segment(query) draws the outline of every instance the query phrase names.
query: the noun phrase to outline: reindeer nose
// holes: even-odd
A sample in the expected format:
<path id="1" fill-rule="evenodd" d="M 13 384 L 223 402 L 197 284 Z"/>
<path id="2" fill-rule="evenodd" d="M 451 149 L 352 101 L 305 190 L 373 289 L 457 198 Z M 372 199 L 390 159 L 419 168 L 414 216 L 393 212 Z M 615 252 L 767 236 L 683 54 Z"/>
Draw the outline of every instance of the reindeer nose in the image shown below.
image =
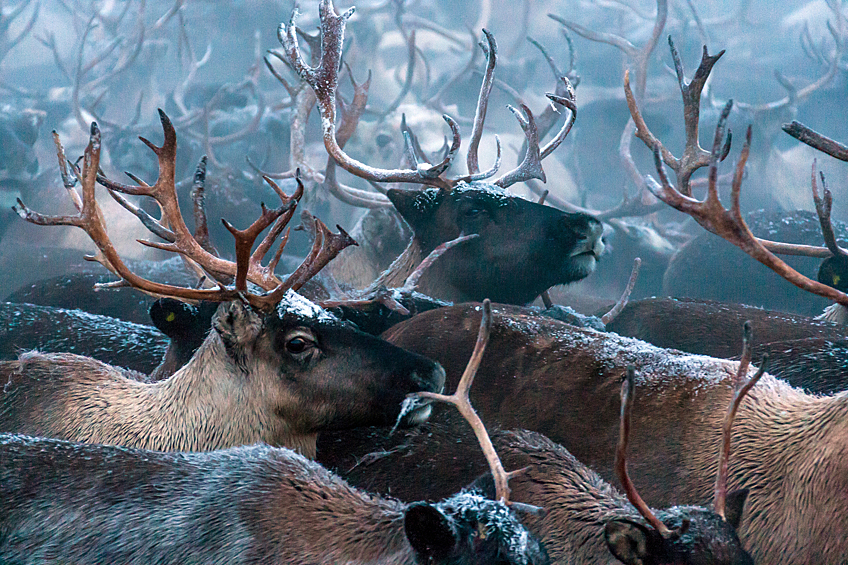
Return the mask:
<path id="1" fill-rule="evenodd" d="M 424 378 L 417 372 L 413 373 L 412 381 L 424 391 L 443 393 L 446 378 L 446 374 L 443 368 L 439 363 L 435 363 L 433 369 Z"/>
<path id="2" fill-rule="evenodd" d="M 589 234 L 590 250 L 592 251 L 596 258 L 600 258 L 606 247 L 603 241 L 604 228 L 602 223 L 594 218 L 591 218 L 589 225 Z"/>

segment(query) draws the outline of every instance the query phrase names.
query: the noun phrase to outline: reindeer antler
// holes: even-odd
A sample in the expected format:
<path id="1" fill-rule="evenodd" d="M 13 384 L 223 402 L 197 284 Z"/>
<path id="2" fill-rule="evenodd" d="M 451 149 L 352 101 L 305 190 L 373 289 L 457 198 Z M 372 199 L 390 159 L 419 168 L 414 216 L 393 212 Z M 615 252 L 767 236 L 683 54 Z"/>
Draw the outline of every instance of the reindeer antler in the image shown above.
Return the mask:
<path id="1" fill-rule="evenodd" d="M 626 375 L 621 388 L 621 411 L 619 440 L 616 451 L 615 466 L 616 475 L 622 485 L 628 500 L 646 520 L 654 528 L 665 538 L 672 538 L 681 535 L 689 525 L 685 522 L 679 529 L 671 530 L 660 520 L 656 516 L 640 496 L 627 471 L 627 450 L 630 432 L 631 405 L 635 390 L 635 379 L 636 371 L 633 366 L 627 366 Z"/>
<path id="2" fill-rule="evenodd" d="M 65 225 L 79 227 L 87 233 L 102 254 L 102 262 L 131 286 L 149 294 L 192 300 L 227 301 L 242 297 L 255 307 L 266 310 L 273 308 L 289 289 L 297 289 L 345 247 L 355 243 L 342 229 L 339 234 L 333 234 L 318 220 L 314 248 L 300 268 L 282 282 L 272 273 L 282 251 L 277 252 L 267 267 L 262 267 L 261 262 L 291 218 L 303 192 L 301 182 L 293 197 L 287 197 L 274 183 L 269 181 L 282 200 L 281 207 L 269 211 L 262 203 L 260 217 L 244 230 L 236 229 L 224 220 L 224 224 L 236 239 L 236 262 L 224 260 L 208 250 L 189 231 L 180 212 L 175 186 L 176 135 L 168 117 L 160 110 L 165 139 L 161 148 L 142 138 L 158 157 L 160 172 L 156 184 L 125 185 L 111 181 L 99 175 L 100 147 L 100 129 L 92 122 L 90 140 L 85 152 L 82 169 L 71 167 L 82 188 L 82 197 L 77 193 L 67 171 L 65 155 L 58 137 L 54 135 L 63 181 L 78 211 L 75 216 L 49 216 L 30 211 L 20 199 L 14 209 L 25 220 L 40 225 Z M 181 254 L 220 281 L 222 275 L 235 278 L 235 288 L 228 288 L 219 281 L 217 289 L 187 288 L 150 281 L 135 274 L 124 264 L 108 236 L 103 218 L 95 198 L 95 186 L 98 181 L 113 192 L 153 197 L 163 211 L 163 220 L 156 220 L 136 207 L 135 213 L 152 232 L 166 242 L 140 241 L 144 245 Z M 202 234 L 205 215 L 202 210 L 202 196 L 195 195 L 195 215 L 198 220 L 198 233 Z M 270 292 L 266 295 L 247 292 L 247 280 Z M 269 226 L 273 227 L 251 255 L 251 250 L 259 235 Z M 198 174 L 202 178 L 204 171 L 202 161 Z M 126 206 L 126 200 L 118 196 L 117 200 Z"/>
<path id="3" fill-rule="evenodd" d="M 367 165 L 346 154 L 336 132 L 336 105 L 340 66 L 346 22 L 354 12 L 353 7 L 338 16 L 331 0 L 321 0 L 319 11 L 321 26 L 321 55 L 317 66 L 311 68 L 302 58 L 298 45 L 296 22 L 299 12 L 295 8 L 288 25 L 281 24 L 278 30 L 278 38 L 282 45 L 289 64 L 314 91 L 321 116 L 324 144 L 332 159 L 347 171 L 370 182 L 402 182 L 432 186 L 448 190 L 462 181 L 481 180 L 495 174 L 500 158 L 490 172 L 480 173 L 477 161 L 477 148 L 482 132 L 496 62 L 497 46 L 493 36 L 485 30 L 488 63 L 477 104 L 468 159 L 468 175 L 451 180 L 441 177 L 451 164 L 460 147 L 461 139 L 457 123 L 447 114 L 442 115 L 452 131 L 452 141 L 443 159 L 435 164 L 424 163 L 412 158 L 412 169 L 381 169 Z M 543 147 L 539 148 L 539 136 L 533 115 L 527 107 L 522 105 L 522 111 L 510 108 L 516 116 L 527 138 L 527 150 L 523 161 L 518 167 L 494 183 L 503 188 L 534 178 L 545 179 L 540 161 L 560 145 L 569 132 L 576 113 L 573 92 L 566 83 L 565 96 L 547 95 L 553 103 L 568 108 L 572 114 L 559 133 Z M 338 188 L 347 193 L 343 200 L 367 207 L 376 207 L 388 202 L 387 198 L 375 193 L 356 192 L 336 184 L 330 167 L 327 176 L 333 189 Z"/>
<path id="4" fill-rule="evenodd" d="M 453 404 L 470 424 L 479 442 L 490 467 L 496 488 L 497 499 L 508 504 L 510 491 L 508 484 L 509 474 L 505 471 L 483 423 L 472 406 L 469 397 L 469 390 L 481 362 L 491 332 L 492 314 L 490 301 L 486 299 L 483 303 L 482 310 L 482 317 L 474 350 L 454 394 L 450 396 L 431 392 L 421 392 L 409 394 L 407 398 L 426 398 Z"/>
<path id="5" fill-rule="evenodd" d="M 732 381 L 733 393 L 723 422 L 722 433 L 722 445 L 719 455 L 718 467 L 715 488 L 715 496 L 714 507 L 716 513 L 725 519 L 725 505 L 727 492 L 728 470 L 728 464 L 731 451 L 731 433 L 732 425 L 739 407 L 743 398 L 764 374 L 768 360 L 768 354 L 764 355 L 757 372 L 749 379 L 745 379 L 751 359 L 751 343 L 753 339 L 753 333 L 750 320 L 743 323 L 743 349 L 738 369 Z"/>

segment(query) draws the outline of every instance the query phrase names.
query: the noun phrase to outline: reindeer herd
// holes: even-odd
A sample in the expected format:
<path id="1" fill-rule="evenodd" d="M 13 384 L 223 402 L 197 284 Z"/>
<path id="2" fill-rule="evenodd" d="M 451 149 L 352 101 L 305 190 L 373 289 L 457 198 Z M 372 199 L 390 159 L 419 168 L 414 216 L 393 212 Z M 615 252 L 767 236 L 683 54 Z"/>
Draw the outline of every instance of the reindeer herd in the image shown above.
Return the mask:
<path id="1" fill-rule="evenodd" d="M 762 171 L 758 126 L 732 135 L 728 127 L 739 108 L 761 116 L 796 106 L 844 76 L 845 10 L 840 0 L 828 0 L 830 50 L 804 33 L 801 45 L 825 70 L 806 88 L 779 76 L 788 98 L 767 104 L 717 102 L 711 76 L 725 56 L 702 47 L 700 64 L 689 77 L 674 38 L 668 37 L 675 86 L 683 100 L 683 149 L 678 157 L 651 113 L 649 66 L 666 27 L 693 25 L 710 50 L 709 25 L 738 25 L 750 8 L 746 1 L 724 24 L 699 15 L 694 4 L 656 0 L 654 15 L 623 2 L 615 8 L 651 31 L 641 48 L 615 33 L 597 32 L 554 13 L 549 20 L 585 39 L 622 50 L 625 62 L 617 105 L 627 115 L 618 156 L 630 184 L 619 204 L 581 194 L 575 204 L 561 185 L 578 169 L 551 156 L 580 141 L 573 41 L 563 30 L 572 59 L 566 70 L 534 39 L 557 80 L 544 111 L 534 114 L 526 94 L 494 77 L 496 69 L 522 63 L 485 28 L 468 65 L 420 105 L 409 104 L 417 77 L 442 72 L 429 66 L 421 38 L 430 33 L 457 47 L 466 40 L 400 1 L 338 11 L 332 0 L 318 1 L 317 36 L 300 28 L 298 6 L 276 31 L 281 48 L 258 57 L 244 81 L 220 87 L 198 106 L 195 80 L 210 56 L 198 57 L 185 30 L 177 42 L 185 73 L 159 114 L 162 145 L 140 138 L 157 159 L 154 175 L 125 145 L 128 132 L 138 133 L 144 96 L 129 127 L 100 116 L 112 81 L 132 73 L 145 55 L 170 46 L 153 41 L 171 24 L 183 29 L 189 7 L 179 0 L 150 26 L 141 2 L 134 42 L 118 34 L 134 1 L 120 11 L 98 6 L 87 24 L 77 22 L 82 2 L 63 3 L 81 31 L 75 70 L 51 33 L 39 38 L 69 81 L 73 120 L 88 129 L 81 158 L 68 154 L 56 130 L 52 140 L 58 172 L 33 156 L 39 123 L 53 114 L 29 108 L 2 114 L 0 193 L 14 195 L 18 225 L 79 227 L 95 251 L 86 257 L 118 280 L 78 268 L 54 278 L 25 272 L 0 306 L 0 564 L 314 563 L 732 565 L 845 563 L 848 555 L 848 297 L 845 227 L 831 219 L 834 198 L 816 162 L 810 163 L 814 234 L 782 242 L 742 210 L 749 198 L 741 188 Z M 752 277 L 765 305 L 772 284 L 832 303 L 818 318 L 674 293 L 674 280 L 728 279 Z M 409 57 L 393 101 L 384 100 L 387 80 L 355 66 L 371 40 L 392 19 Z M 250 151 L 244 170 L 226 164 L 229 148 L 280 136 L 279 116 L 287 116 L 289 160 L 283 174 Z M 25 0 L 0 13 L 0 63 L 32 32 L 42 8 Z M 848 161 L 848 148 L 797 121 L 782 128 L 826 161 Z M 513 97 L 520 134 L 496 127 L 506 141 L 484 132 L 490 100 L 500 92 Z M 446 95 L 476 70 L 485 59 L 471 118 Z M 610 283 L 616 294 L 586 292 L 610 263 L 631 278 Z M 265 67 L 290 100 L 271 105 L 261 86 Z M 706 248 L 730 243 L 743 254 L 732 266 Z M 95 56 L 85 47 L 98 30 L 117 35 Z M 108 172 L 127 162 L 140 163 L 125 185 Z M 35 100 L 36 95 L 0 78 L 0 92 Z M 246 193 L 251 217 L 225 193 Z M 199 143 L 205 156 L 189 165 L 185 154 Z M 535 13 L 530 1 L 524 3 L 522 35 Z M 340 222 L 335 232 L 303 207 Z M 637 239 L 645 260 L 636 259 L 625 238 Z M 219 129 L 245 116 L 248 123 L 235 131 Z M 140 245 L 149 253 L 128 258 L 125 249 Z M 481 22 L 498 5 L 482 1 Z M 702 148 L 700 126 L 715 126 Z M 736 161 L 729 173 L 718 170 L 731 154 Z M 225 209 L 222 227 L 206 219 Z M 515 157 L 516 167 L 501 173 L 502 161 Z M 400 112 L 399 131 L 386 129 Z M 71 202 L 52 202 L 59 191 Z"/>

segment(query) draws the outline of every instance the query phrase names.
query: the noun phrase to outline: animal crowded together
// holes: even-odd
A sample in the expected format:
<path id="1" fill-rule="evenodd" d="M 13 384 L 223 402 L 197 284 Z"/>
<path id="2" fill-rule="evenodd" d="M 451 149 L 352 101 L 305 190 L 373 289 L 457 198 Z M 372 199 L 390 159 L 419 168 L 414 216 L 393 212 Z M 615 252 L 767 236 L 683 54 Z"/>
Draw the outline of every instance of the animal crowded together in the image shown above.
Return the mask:
<path id="1" fill-rule="evenodd" d="M 0 6 L 0 426 L 0 564 L 160 564 L 839 565 L 848 556 L 848 228 L 839 221 L 847 147 L 848 26 L 843 1 L 702 3 L 677 0 L 546 2 L 391 0 L 366 3 L 160 0 L 19 0 Z"/>

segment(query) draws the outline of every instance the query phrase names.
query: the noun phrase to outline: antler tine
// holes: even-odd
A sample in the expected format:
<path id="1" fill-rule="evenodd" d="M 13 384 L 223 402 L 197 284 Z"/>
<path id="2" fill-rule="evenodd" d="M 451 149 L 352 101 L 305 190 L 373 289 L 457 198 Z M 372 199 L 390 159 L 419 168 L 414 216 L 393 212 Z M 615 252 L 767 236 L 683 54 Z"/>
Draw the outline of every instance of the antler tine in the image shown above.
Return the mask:
<path id="1" fill-rule="evenodd" d="M 308 268 L 304 274 L 294 281 L 291 288 L 296 291 L 300 289 L 304 284 L 316 274 L 344 249 L 351 245 L 358 246 L 358 244 L 341 226 L 337 225 L 339 233 L 335 234 L 320 220 L 316 218 L 315 221 L 323 236 L 323 243 L 317 256 L 308 266 Z"/>
<path id="2" fill-rule="evenodd" d="M 82 169 L 75 172 L 82 187 L 82 207 L 76 216 L 47 216 L 30 211 L 19 199 L 14 209 L 25 220 L 40 225 L 67 225 L 81 228 L 86 232 L 101 252 L 104 259 L 115 273 L 132 286 L 149 294 L 177 297 L 189 300 L 206 300 L 219 301 L 230 300 L 238 296 L 235 291 L 223 288 L 215 289 L 193 289 L 153 282 L 140 277 L 128 269 L 121 259 L 108 237 L 95 197 L 95 186 L 98 180 L 101 144 L 100 131 L 96 123 L 92 123 L 90 139 L 85 151 Z M 64 152 L 59 145 L 56 153 L 64 162 Z"/>
<path id="3" fill-rule="evenodd" d="M 464 418 L 469 422 L 479 442 L 490 467 L 495 482 L 497 498 L 505 503 L 509 502 L 510 490 L 508 484 L 508 477 L 490 439 L 485 427 L 472 405 L 469 396 L 469 390 L 480 364 L 491 333 L 492 315 L 491 302 L 487 299 L 483 301 L 481 322 L 473 352 L 454 394 L 450 396 L 431 392 L 421 392 L 409 394 L 407 398 L 412 399 L 425 398 L 453 404 Z"/>
<path id="4" fill-rule="evenodd" d="M 783 124 L 782 129 L 788 134 L 802 142 L 830 156 L 842 161 L 848 161 L 848 147 L 836 141 L 817 132 L 797 121 L 793 121 L 789 124 Z"/>
<path id="5" fill-rule="evenodd" d="M 466 241 L 479 237 L 479 234 L 468 234 L 470 235 L 461 236 L 447 242 L 442 243 L 433 250 L 428 255 L 407 278 L 402 286 L 399 290 L 402 292 L 412 292 L 417 286 L 418 282 L 425 271 L 439 258 L 447 251 L 453 247 Z"/>
<path id="6" fill-rule="evenodd" d="M 606 325 L 611 323 L 621 312 L 625 308 L 637 280 L 641 264 L 641 258 L 635 258 L 631 273 L 622 295 L 613 307 L 605 314 L 601 317 L 601 321 Z"/>
<path id="7" fill-rule="evenodd" d="M 346 186 L 338 182 L 336 174 L 336 160 L 330 155 L 327 160 L 323 182 L 325 188 L 338 199 L 352 206 L 368 208 L 382 208 L 391 206 L 391 202 L 385 195 Z M 345 103 L 343 98 L 339 97 L 338 101 L 341 111 L 341 123 L 336 132 L 336 143 L 342 149 L 354 134 L 362 114 L 366 108 L 371 80 L 371 71 L 363 84 L 357 84 L 349 67 L 345 64 L 352 85 L 354 89 L 354 97 L 350 104 Z"/>
<path id="8" fill-rule="evenodd" d="M 273 210 L 268 210 L 263 202 L 261 204 L 261 215 L 246 230 L 238 230 L 225 219 L 222 219 L 223 226 L 235 237 L 237 271 L 235 281 L 236 291 L 247 292 L 247 278 L 251 255 L 252 246 L 262 231 L 273 223 L 286 212 L 294 209 L 294 202 Z"/>
<path id="9" fill-rule="evenodd" d="M 565 83 L 566 96 L 560 96 L 549 93 L 545 95 L 555 104 L 559 104 L 567 108 L 570 113 L 563 126 L 554 138 L 545 145 L 541 150 L 541 159 L 543 160 L 559 146 L 563 142 L 570 132 L 576 119 L 577 112 L 576 101 L 576 96 L 573 87 L 566 77 L 561 77 Z"/>
<path id="10" fill-rule="evenodd" d="M 663 160 L 677 175 L 678 191 L 687 196 L 691 196 L 690 178 L 698 169 L 708 165 L 711 153 L 700 147 L 699 138 L 700 101 L 703 89 L 713 67 L 725 52 L 724 50 L 710 57 L 706 46 L 703 47 L 702 60 L 691 81 L 686 82 L 682 63 L 671 36 L 668 40 L 684 105 L 684 120 L 686 140 L 683 153 L 678 160 L 651 132 L 642 116 L 630 87 L 629 74 L 625 74 L 625 91 L 628 107 L 636 126 L 636 136 L 650 148 L 656 146 L 660 147 Z"/>
<path id="11" fill-rule="evenodd" d="M 819 173 L 821 179 L 823 191 L 823 198 L 819 196 L 816 178 L 816 167 L 817 163 L 814 158 L 812 166 L 811 179 L 811 186 L 813 198 L 820 224 L 824 241 L 826 246 L 834 256 L 848 256 L 848 251 L 847 251 L 838 246 L 831 219 L 832 203 L 832 193 L 827 187 L 823 171 Z"/>
<path id="12" fill-rule="evenodd" d="M 758 370 L 750 379 L 745 379 L 751 359 L 751 343 L 753 339 L 753 333 L 750 321 L 746 321 L 743 326 L 743 349 L 737 372 L 732 381 L 732 394 L 730 403 L 723 422 L 722 433 L 722 445 L 719 456 L 715 493 L 714 509 L 717 514 L 725 519 L 725 510 L 728 476 L 728 464 L 731 451 L 731 429 L 738 409 L 745 395 L 755 385 L 765 372 L 768 360 L 768 354 L 764 355 Z"/>
<path id="13" fill-rule="evenodd" d="M 203 249 L 216 256 L 220 256 L 218 252 L 212 244 L 209 237 L 207 217 L 205 209 L 205 182 L 207 167 L 207 155 L 201 157 L 194 174 L 191 195 L 193 205 L 194 231 L 194 237 Z"/>
<path id="14" fill-rule="evenodd" d="M 619 442 L 616 449 L 615 468 L 616 474 L 622 486 L 629 501 L 645 519 L 653 527 L 665 538 L 673 537 L 676 532 L 670 529 L 658 519 L 638 493 L 628 474 L 626 457 L 629 440 L 631 415 L 631 404 L 635 388 L 635 376 L 636 372 L 634 366 L 627 366 L 626 377 L 622 383 L 621 392 L 621 409 Z"/>
<path id="15" fill-rule="evenodd" d="M 336 15 L 332 0 L 322 0 L 319 7 L 321 26 L 322 50 L 319 65 L 314 68 L 307 66 L 302 57 L 298 46 L 296 22 L 298 10 L 293 11 L 289 25 L 281 24 L 278 30 L 278 37 L 294 69 L 314 90 L 321 115 L 324 143 L 328 152 L 345 170 L 364 179 L 379 182 L 403 182 L 428 185 L 449 189 L 452 184 L 438 176 L 447 168 L 459 147 L 460 137 L 458 126 L 448 115 L 443 116 L 453 132 L 454 143 L 450 154 L 446 161 L 429 168 L 421 169 L 380 169 L 366 165 L 346 154 L 336 141 L 336 93 L 338 85 L 338 76 L 346 21 L 354 13 L 354 8 L 349 9 L 341 15 Z"/>
<path id="16" fill-rule="evenodd" d="M 288 224 L 295 211 L 298 204 L 304 193 L 304 186 L 299 174 L 299 169 L 296 173 L 297 188 L 295 192 L 291 197 L 287 197 L 278 185 L 271 179 L 267 177 L 263 177 L 266 182 L 271 186 L 281 199 L 284 206 L 288 206 L 287 210 L 274 224 L 269 232 L 257 247 L 250 258 L 250 262 L 255 265 L 257 270 L 266 270 L 269 275 L 273 275 L 274 268 L 286 244 L 288 237 L 284 237 L 275 256 L 276 262 L 273 258 L 267 267 L 262 268 L 261 262 L 265 255 Z"/>
<path id="17" fill-rule="evenodd" d="M 309 254 L 295 271 L 268 294 L 256 297 L 255 300 L 264 308 L 272 308 L 281 300 L 289 290 L 297 290 L 345 248 L 351 245 L 358 245 L 339 225 L 340 234 L 333 234 L 322 221 L 314 217 L 306 211 L 303 211 L 301 216 L 303 224 L 315 234 L 312 248 Z"/>
<path id="18" fill-rule="evenodd" d="M 526 117 L 522 117 L 518 110 L 511 106 L 508 106 L 518 120 L 525 134 L 527 142 L 527 148 L 522 163 L 515 169 L 507 173 L 493 183 L 504 189 L 518 182 L 522 182 L 532 179 L 538 179 L 546 183 L 546 178 L 542 166 L 538 132 L 532 112 L 526 105 L 522 104 L 521 107 Z"/>
<path id="19" fill-rule="evenodd" d="M 494 71 L 496 66 L 498 49 L 496 41 L 492 33 L 483 28 L 483 33 L 487 42 L 487 46 L 484 50 L 487 60 L 486 70 L 482 81 L 477 103 L 471 136 L 469 143 L 467 157 L 468 175 L 475 175 L 480 172 L 478 161 L 478 150 L 487 111 L 489 98 L 493 83 Z"/>
<path id="20" fill-rule="evenodd" d="M 703 202 L 682 194 L 672 187 L 664 170 L 659 148 L 654 146 L 654 160 L 662 186 L 648 185 L 655 196 L 670 206 L 689 215 L 704 228 L 742 249 L 747 254 L 774 271 L 789 282 L 800 288 L 844 305 L 848 306 L 848 295 L 828 286 L 803 276 L 777 257 L 774 253 L 786 253 L 830 257 L 829 249 L 785 244 L 756 238 L 745 223 L 739 205 L 739 198 L 746 160 L 749 152 L 751 136 L 751 126 L 747 129 L 746 140 L 734 173 L 731 190 L 732 204 L 730 212 L 724 208 L 719 200 L 716 186 L 718 161 L 720 160 L 721 140 L 726 116 L 730 110 L 732 100 L 726 106 L 719 121 L 710 166 L 708 196 Z M 824 255 L 817 254 L 824 251 Z"/>

